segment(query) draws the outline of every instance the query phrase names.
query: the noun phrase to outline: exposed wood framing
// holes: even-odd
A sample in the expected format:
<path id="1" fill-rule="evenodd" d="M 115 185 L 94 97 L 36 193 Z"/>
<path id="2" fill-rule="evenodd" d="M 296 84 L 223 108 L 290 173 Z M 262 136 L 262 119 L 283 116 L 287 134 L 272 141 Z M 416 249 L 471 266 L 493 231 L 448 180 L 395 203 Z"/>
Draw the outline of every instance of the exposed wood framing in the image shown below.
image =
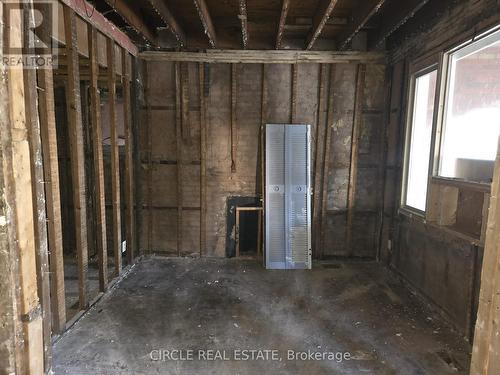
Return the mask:
<path id="1" fill-rule="evenodd" d="M 214 26 L 205 0 L 193 0 L 196 8 L 203 27 L 205 33 L 207 37 L 211 48 L 216 48 L 217 40 Z"/>
<path id="2" fill-rule="evenodd" d="M 277 33 L 275 47 L 276 50 L 279 50 L 281 48 L 284 31 L 285 28 L 287 15 L 290 7 L 290 0 L 283 0 L 282 3 L 280 18 Z"/>
<path id="3" fill-rule="evenodd" d="M 146 104 L 147 132 L 147 187 L 148 191 L 147 195 L 148 219 L 148 235 L 147 239 L 148 243 L 148 252 L 153 253 L 153 238 L 152 234 L 153 221 L 152 210 L 153 202 L 152 189 L 153 171 L 152 138 L 152 123 L 151 92 L 151 71 L 150 64 L 144 64 L 145 69 L 145 73 L 144 75 L 146 82 L 145 92 Z"/>
<path id="4" fill-rule="evenodd" d="M 290 123 L 295 123 L 296 119 L 296 113 L 297 95 L 298 87 L 297 89 L 298 73 L 298 64 L 292 64 L 291 69 L 292 69 L 291 74 L 291 97 L 290 118 Z"/>
<path id="5" fill-rule="evenodd" d="M 181 80 L 182 80 L 180 63 L 175 63 L 175 76 L 176 98 L 176 136 L 177 168 L 177 252 L 180 257 L 182 250 L 182 238 L 183 210 L 183 191 L 182 186 L 183 164 L 183 155 L 182 148 L 183 144 L 182 135 L 182 128 L 181 88 Z"/>
<path id="6" fill-rule="evenodd" d="M 365 83 L 366 67 L 364 64 L 360 64 L 357 69 L 356 80 L 356 90 L 354 104 L 353 121 L 353 125 L 351 141 L 351 148 L 350 165 L 348 189 L 347 204 L 347 209 L 346 244 L 347 250 L 351 256 L 352 254 L 352 229 L 355 210 L 355 202 L 357 186 L 358 168 L 359 141 L 361 133 L 362 119 L 362 107 L 364 95 L 364 87 Z"/>
<path id="7" fill-rule="evenodd" d="M 121 229 L 121 213 L 120 190 L 120 177 L 118 133 L 118 127 L 116 113 L 116 78 L 115 55 L 115 45 L 114 41 L 108 38 L 107 45 L 108 98 L 110 121 L 111 153 L 112 196 L 113 240 L 113 245 L 115 276 L 121 275 L 122 265 L 121 244 L 122 240 Z"/>
<path id="8" fill-rule="evenodd" d="M 331 171 L 330 165 L 332 136 L 333 128 L 332 130 L 333 118 L 334 90 L 332 83 L 333 83 L 335 75 L 335 65 L 331 64 L 328 76 L 328 88 L 326 92 L 327 98 L 325 102 L 327 103 L 326 126 L 325 133 L 326 133 L 324 149 L 323 168 L 322 166 L 323 173 L 321 205 L 320 234 L 318 239 L 319 243 L 319 248 L 320 250 L 318 256 L 321 258 L 324 253 L 326 230 L 327 226 L 328 184 L 330 179 Z"/>
<path id="9" fill-rule="evenodd" d="M 91 79 L 90 82 L 90 95 L 91 113 L 90 115 L 92 136 L 93 140 L 92 144 L 94 157 L 94 166 L 95 202 L 96 232 L 95 231 L 99 268 L 99 290 L 102 292 L 106 291 L 108 282 L 106 217 L 105 206 L 105 194 L 104 173 L 102 132 L 100 91 L 98 84 L 98 78 L 99 70 L 98 61 L 97 30 L 89 24 L 87 29 Z"/>
<path id="10" fill-rule="evenodd" d="M 475 331 L 470 375 L 495 374 L 500 373 L 500 341 L 498 335 L 498 323 L 500 320 L 500 296 L 498 292 L 500 289 L 500 249 L 498 245 L 500 240 L 500 148 L 499 146 L 496 159 L 491 193 L 483 262 L 481 278 L 481 285 L 477 321 Z"/>
<path id="11" fill-rule="evenodd" d="M 75 219 L 75 236 L 79 283 L 79 306 L 82 311 L 88 306 L 87 294 L 88 252 L 87 235 L 87 219 L 85 185 L 85 171 L 84 148 L 82 117 L 82 112 L 80 96 L 80 87 L 79 64 L 76 18 L 75 12 L 70 8 L 64 6 L 64 20 L 66 40 L 66 53 L 68 57 L 68 77 L 66 95 L 66 103 L 67 107 L 71 160 L 71 167 L 73 187 L 73 200 Z"/>
<path id="12" fill-rule="evenodd" d="M 338 0 L 322 0 L 318 9 L 313 19 L 313 24 L 309 34 L 306 41 L 306 45 L 305 49 L 310 50 L 321 33 L 329 18 L 334 9 L 338 2 Z"/>
<path id="13" fill-rule="evenodd" d="M 164 0 L 148 0 L 151 5 L 155 11 L 163 21 L 166 25 L 166 26 L 172 33 L 176 39 L 180 47 L 186 46 L 186 36 L 182 28 L 177 21 L 168 7 Z"/>
<path id="14" fill-rule="evenodd" d="M 54 99 L 53 74 L 52 69 L 37 69 L 39 91 L 38 96 L 40 130 L 43 159 L 43 164 L 45 184 L 45 193 L 49 250 L 50 284 L 51 314 L 52 332 L 56 334 L 61 333 L 65 327 L 66 319 L 64 273 L 61 208 L 59 184 L 59 171 Z M 48 38 L 51 32 L 46 25 L 39 31 Z M 43 17 L 47 17 L 49 12 L 45 12 Z"/>
<path id="15" fill-rule="evenodd" d="M 154 30 L 150 28 L 145 19 L 139 15 L 135 9 L 128 2 L 124 0 L 104 0 L 132 29 L 146 41 L 154 45 L 158 45 L 158 39 L 156 34 Z"/>
<path id="16" fill-rule="evenodd" d="M 399 6 L 385 7 L 387 8 L 384 12 L 380 21 L 381 26 L 377 33 L 373 36 L 372 40 L 374 41 L 369 47 L 374 48 L 380 46 L 393 33 L 410 19 L 413 17 L 416 12 L 429 2 L 429 0 L 408 0 L 397 4 Z"/>
<path id="17" fill-rule="evenodd" d="M 131 113 L 132 115 L 131 94 L 130 73 L 131 64 L 130 55 L 122 48 L 122 70 L 123 100 L 125 139 L 125 190 L 126 212 L 126 243 L 127 261 L 129 265 L 134 262 L 135 246 L 135 232 L 134 209 L 134 176 L 133 167 L 134 163 L 133 154 L 133 134 Z"/>
<path id="18" fill-rule="evenodd" d="M 236 114 L 237 96 L 237 67 L 235 64 L 231 64 L 231 120 L 230 132 L 231 142 L 231 173 L 236 173 L 237 165 L 237 152 L 238 134 Z"/>
<path id="19" fill-rule="evenodd" d="M 338 45 L 341 50 L 345 49 L 356 35 L 358 34 L 361 29 L 363 29 L 372 17 L 377 14 L 382 6 L 388 0 L 371 0 L 363 2 L 361 6 L 357 10 L 347 28 L 340 36 L 338 39 Z"/>
<path id="20" fill-rule="evenodd" d="M 326 136 L 328 125 L 325 115 L 327 108 L 327 95 L 328 89 L 324 87 L 328 79 L 328 66 L 321 63 L 319 71 L 318 106 L 315 152 L 314 182 L 313 209 L 313 249 L 315 257 L 321 259 L 323 252 L 321 240 L 321 215 L 323 188 L 323 182 L 325 167 L 324 161 L 325 155 Z"/>
<path id="21" fill-rule="evenodd" d="M 182 115 L 181 122 L 181 128 L 182 136 L 183 140 L 188 141 L 191 135 L 190 121 L 189 116 L 190 116 L 189 105 L 189 70 L 188 63 L 180 63 L 181 75 L 181 111 Z"/>
<path id="22" fill-rule="evenodd" d="M 13 323 L 11 333 L 16 335 L 12 338 L 12 354 L 11 369 L 20 374 L 43 374 L 44 367 L 42 313 L 37 290 L 37 276 L 34 222 L 35 215 L 33 202 L 30 160 L 30 147 L 28 139 L 28 127 L 25 109 L 25 97 L 23 69 L 5 69 L 1 67 L 1 90 L 3 102 L 7 104 L 0 115 L 0 134 L 2 154 L 2 175 L 4 182 L 2 197 L 5 202 L 5 208 L 2 201 L 2 210 L 7 215 L 3 217 L 2 232 L 8 236 L 8 261 L 11 263 L 7 269 L 10 275 L 7 279 L 15 284 L 5 298 L 14 298 L 10 311 L 14 316 L 9 320 Z M 2 28 L 2 35 L 7 46 L 22 46 L 22 12 L 11 12 L 10 16 L 5 18 L 5 24 Z M 2 305 L 2 324 L 5 318 Z M 3 35 L 3 30 L 9 30 L 8 35 Z M 20 7 L 19 1 L 13 5 Z M 2 362 L 0 370 L 4 370 Z M 16 58 L 22 58 L 19 54 Z"/>
<path id="23" fill-rule="evenodd" d="M 239 13 L 238 17 L 240 21 L 241 25 L 242 39 L 242 43 L 243 49 L 247 49 L 248 45 L 249 35 L 248 31 L 247 14 L 247 0 L 239 0 Z"/>
<path id="24" fill-rule="evenodd" d="M 200 110 L 200 257 L 203 256 L 203 252 L 206 251 L 206 224 L 207 202 L 206 162 L 207 144 L 206 119 L 206 96 L 208 87 L 205 87 L 205 63 L 198 63 L 199 73 Z"/>
<path id="25" fill-rule="evenodd" d="M 30 147 L 30 156 L 33 210 L 35 223 L 34 227 L 36 256 L 37 279 L 38 295 L 40 300 L 43 326 L 44 369 L 48 373 L 52 360 L 51 326 L 50 283 L 49 273 L 48 242 L 47 223 L 43 163 L 39 116 L 37 101 L 37 82 L 36 69 L 24 69 L 24 76 L 25 107 L 28 132 L 28 139 Z M 35 56 L 35 45 L 34 34 L 30 31 L 35 25 L 32 4 L 24 3 L 24 28 L 23 32 L 24 40 L 24 53 Z"/>
<path id="26" fill-rule="evenodd" d="M 94 26 L 98 30 L 106 36 L 115 40 L 117 44 L 126 49 L 130 53 L 136 57 L 138 53 L 138 49 L 125 33 L 120 30 L 112 23 L 96 10 L 93 11 L 91 17 L 89 17 L 88 12 L 89 9 L 93 9 L 93 5 L 85 0 L 60 0 L 62 3 L 71 8 L 83 19 L 88 23 Z"/>
<path id="27" fill-rule="evenodd" d="M 330 51 L 315 51 L 267 50 L 208 50 L 205 52 L 166 52 L 150 51 L 140 53 L 140 57 L 148 61 L 198 62 L 217 63 L 253 63 L 276 64 L 283 63 L 287 64 L 302 63 L 323 63 L 327 64 L 344 63 L 385 63 L 385 54 L 378 52 Z"/>

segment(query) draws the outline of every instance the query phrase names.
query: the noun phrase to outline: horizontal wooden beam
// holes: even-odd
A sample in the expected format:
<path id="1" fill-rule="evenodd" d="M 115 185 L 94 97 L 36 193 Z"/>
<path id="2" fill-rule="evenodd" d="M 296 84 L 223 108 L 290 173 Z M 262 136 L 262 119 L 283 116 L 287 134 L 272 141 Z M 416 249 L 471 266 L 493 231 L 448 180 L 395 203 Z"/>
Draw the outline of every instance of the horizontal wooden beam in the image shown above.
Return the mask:
<path id="1" fill-rule="evenodd" d="M 151 5 L 156 12 L 165 23 L 167 27 L 172 33 L 181 47 L 186 45 L 186 36 L 182 28 L 179 24 L 166 4 L 165 0 L 148 0 Z"/>
<path id="2" fill-rule="evenodd" d="M 171 52 L 151 51 L 139 53 L 139 57 L 145 60 L 152 61 L 204 62 L 209 63 L 257 63 L 262 64 L 285 63 L 291 64 L 300 63 L 349 63 L 353 62 L 360 63 L 385 63 L 385 54 L 380 52 L 330 51 L 303 51 L 281 50 L 208 50 L 205 52 Z"/>
<path id="3" fill-rule="evenodd" d="M 88 23 L 94 26 L 99 31 L 108 37 L 114 40 L 118 44 L 136 57 L 138 53 L 138 49 L 128 36 L 120 30 L 100 13 L 96 10 L 94 10 L 91 17 L 88 16 L 89 9 L 93 9 L 93 5 L 84 0 L 59 0 L 64 4 L 74 10 L 76 14 Z"/>
<path id="4" fill-rule="evenodd" d="M 363 29 L 373 16 L 378 13 L 380 9 L 384 4 L 388 0 L 372 0 L 370 1 L 365 1 L 358 11 L 353 15 L 352 22 L 349 23 L 346 30 L 342 33 L 338 39 L 338 45 L 341 50 L 346 48 L 347 46 L 358 33 L 362 29 Z"/>

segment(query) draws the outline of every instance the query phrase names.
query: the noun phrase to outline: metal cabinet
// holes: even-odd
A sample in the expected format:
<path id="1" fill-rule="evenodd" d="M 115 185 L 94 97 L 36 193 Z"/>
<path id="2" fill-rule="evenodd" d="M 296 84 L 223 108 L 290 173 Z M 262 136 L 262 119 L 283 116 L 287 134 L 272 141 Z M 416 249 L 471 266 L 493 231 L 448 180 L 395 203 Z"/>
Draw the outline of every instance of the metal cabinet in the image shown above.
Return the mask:
<path id="1" fill-rule="evenodd" d="M 265 129 L 265 239 L 266 269 L 311 269 L 311 193 L 310 162 L 310 125 L 266 124 Z"/>

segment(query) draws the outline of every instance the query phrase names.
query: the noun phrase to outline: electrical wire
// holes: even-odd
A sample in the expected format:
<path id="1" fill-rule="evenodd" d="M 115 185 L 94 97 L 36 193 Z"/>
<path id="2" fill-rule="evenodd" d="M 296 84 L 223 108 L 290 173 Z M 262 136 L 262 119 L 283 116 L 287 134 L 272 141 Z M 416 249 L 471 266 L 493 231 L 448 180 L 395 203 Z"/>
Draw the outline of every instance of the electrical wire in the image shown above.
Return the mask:
<path id="1" fill-rule="evenodd" d="M 92 18 L 93 14 L 94 14 L 95 10 L 96 9 L 94 3 L 93 6 L 92 4 L 93 8 L 90 14 L 88 12 L 86 0 L 81 0 L 83 4 L 85 11 L 86 14 L 88 18 Z M 115 1 L 116 3 L 116 0 Z"/>

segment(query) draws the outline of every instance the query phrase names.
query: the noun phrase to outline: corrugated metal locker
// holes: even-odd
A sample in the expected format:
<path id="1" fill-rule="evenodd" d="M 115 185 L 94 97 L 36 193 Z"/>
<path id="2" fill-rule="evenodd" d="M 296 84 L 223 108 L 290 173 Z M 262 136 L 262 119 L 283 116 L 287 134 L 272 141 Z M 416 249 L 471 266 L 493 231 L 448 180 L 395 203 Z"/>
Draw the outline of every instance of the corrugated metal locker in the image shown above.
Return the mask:
<path id="1" fill-rule="evenodd" d="M 310 170 L 310 125 L 266 124 L 266 165 L 265 230 L 266 269 L 307 269 L 311 267 L 311 219 Z"/>

